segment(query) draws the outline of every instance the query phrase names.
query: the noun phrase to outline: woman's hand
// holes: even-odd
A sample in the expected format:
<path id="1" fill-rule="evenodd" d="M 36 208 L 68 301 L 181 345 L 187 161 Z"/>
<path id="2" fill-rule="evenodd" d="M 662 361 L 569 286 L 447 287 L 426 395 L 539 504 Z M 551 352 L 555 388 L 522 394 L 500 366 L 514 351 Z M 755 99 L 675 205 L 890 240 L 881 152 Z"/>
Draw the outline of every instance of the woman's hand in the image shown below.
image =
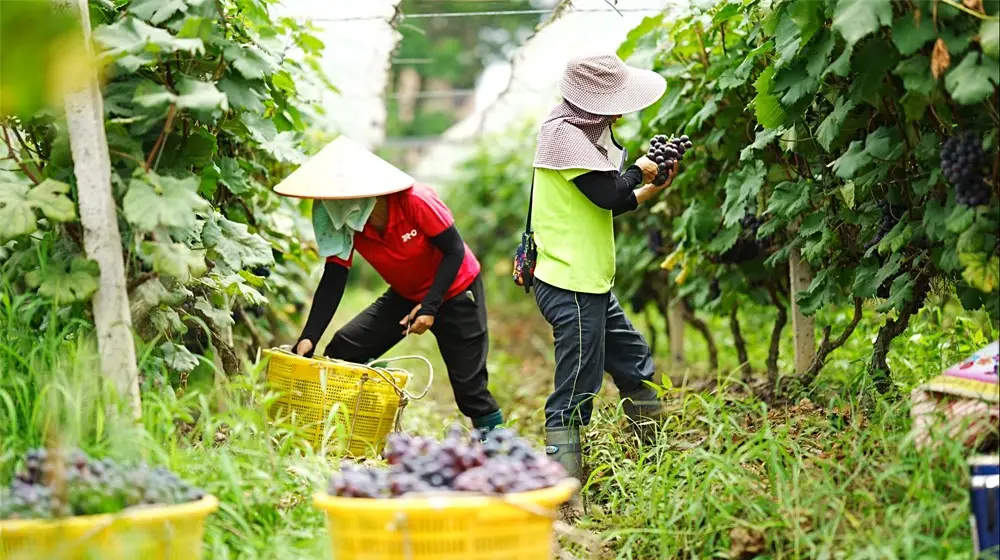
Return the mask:
<path id="1" fill-rule="evenodd" d="M 635 161 L 635 165 L 639 167 L 643 175 L 643 184 L 649 184 L 653 182 L 658 172 L 658 168 L 657 164 L 644 155 Z"/>
<path id="2" fill-rule="evenodd" d="M 307 339 L 302 339 L 297 345 L 295 349 L 295 353 L 300 356 L 305 356 L 313 350 L 314 347 L 313 342 Z"/>
<path id="3" fill-rule="evenodd" d="M 679 172 L 679 162 L 675 162 L 673 169 L 668 174 L 667 179 L 662 185 L 646 184 L 635 191 L 637 201 L 640 205 L 671 186 L 674 179 Z"/>
<path id="4" fill-rule="evenodd" d="M 413 308 L 409 314 L 400 321 L 400 325 L 406 327 L 403 332 L 404 336 L 411 334 L 422 334 L 431 328 L 434 323 L 434 317 L 430 315 L 425 315 L 417 316 L 417 312 L 423 307 L 419 304 Z"/>

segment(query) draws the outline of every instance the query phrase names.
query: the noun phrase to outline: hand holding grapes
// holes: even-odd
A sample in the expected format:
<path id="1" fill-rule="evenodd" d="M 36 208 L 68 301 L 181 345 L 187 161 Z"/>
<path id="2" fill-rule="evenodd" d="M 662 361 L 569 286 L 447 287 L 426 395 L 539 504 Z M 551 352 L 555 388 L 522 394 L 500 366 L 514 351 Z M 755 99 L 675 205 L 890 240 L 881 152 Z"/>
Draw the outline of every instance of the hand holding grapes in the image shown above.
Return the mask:
<path id="1" fill-rule="evenodd" d="M 635 161 L 635 165 L 641 169 L 643 178 L 642 179 L 643 184 L 648 184 L 653 182 L 659 172 L 657 164 L 646 156 L 644 156 Z"/>

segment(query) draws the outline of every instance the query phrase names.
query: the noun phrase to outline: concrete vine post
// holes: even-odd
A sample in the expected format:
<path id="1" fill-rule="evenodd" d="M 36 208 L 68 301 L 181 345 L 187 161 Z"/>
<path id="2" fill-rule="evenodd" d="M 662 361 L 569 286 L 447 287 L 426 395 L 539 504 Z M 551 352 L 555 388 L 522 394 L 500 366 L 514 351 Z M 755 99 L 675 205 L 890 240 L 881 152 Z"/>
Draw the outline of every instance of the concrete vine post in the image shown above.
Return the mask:
<path id="1" fill-rule="evenodd" d="M 816 354 L 815 322 L 813 317 L 807 317 L 802 313 L 795 296 L 800 292 L 806 290 L 812 281 L 813 275 L 808 263 L 803 260 L 799 248 L 794 248 L 789 255 L 790 293 L 794 348 L 795 373 L 800 374 L 809 371 Z"/>
<path id="2" fill-rule="evenodd" d="M 670 362 L 672 373 L 676 374 L 683 374 L 686 364 L 684 352 L 685 348 L 684 340 L 685 330 L 685 316 L 684 301 L 677 297 L 670 305 L 667 320 L 667 324 L 670 347 Z"/>
<path id="3" fill-rule="evenodd" d="M 121 398 L 126 399 L 135 418 L 141 417 L 141 402 L 138 384 L 138 374 L 121 241 L 115 200 L 111 188 L 110 161 L 104 125 L 103 100 L 96 76 L 93 72 L 87 87 L 66 96 L 64 102 L 78 192 L 78 203 L 86 255 L 100 266 L 100 283 L 92 301 L 102 373 Z M 87 0 L 74 0 L 68 4 L 56 1 L 57 7 L 74 9 L 80 17 L 86 52 L 93 53 Z"/>

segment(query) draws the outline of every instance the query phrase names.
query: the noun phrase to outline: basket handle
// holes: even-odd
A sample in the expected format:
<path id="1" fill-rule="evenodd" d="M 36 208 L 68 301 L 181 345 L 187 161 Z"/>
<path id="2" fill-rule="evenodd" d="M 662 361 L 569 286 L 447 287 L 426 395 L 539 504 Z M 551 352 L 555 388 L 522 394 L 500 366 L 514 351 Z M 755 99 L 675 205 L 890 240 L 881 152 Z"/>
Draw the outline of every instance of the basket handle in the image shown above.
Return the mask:
<path id="1" fill-rule="evenodd" d="M 411 400 L 418 400 L 426 396 L 432 385 L 434 376 L 434 371 L 432 363 L 424 357 L 416 355 L 406 355 L 397 357 L 373 360 L 364 366 L 380 375 L 383 379 L 389 383 L 399 392 Z M 426 384 L 422 391 L 417 395 L 412 394 L 406 390 L 398 386 L 392 376 L 385 373 L 391 371 L 406 371 L 401 369 L 391 368 L 380 369 L 372 366 L 375 363 L 390 363 L 405 360 L 418 360 L 423 362 L 428 368 L 428 379 Z"/>

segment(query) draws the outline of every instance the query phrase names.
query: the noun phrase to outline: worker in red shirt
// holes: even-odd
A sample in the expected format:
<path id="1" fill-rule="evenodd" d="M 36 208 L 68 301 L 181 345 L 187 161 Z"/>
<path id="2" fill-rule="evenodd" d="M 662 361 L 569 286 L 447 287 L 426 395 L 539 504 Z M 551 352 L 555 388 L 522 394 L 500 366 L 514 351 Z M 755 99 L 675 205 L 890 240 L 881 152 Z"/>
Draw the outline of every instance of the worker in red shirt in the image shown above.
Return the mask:
<path id="1" fill-rule="evenodd" d="M 487 356 L 488 340 L 486 302 L 479 262 L 460 236 L 449 209 L 431 188 L 416 183 L 412 178 L 342 135 L 275 188 L 280 194 L 314 199 L 313 220 L 321 255 L 327 260 L 305 327 L 294 349 L 298 355 L 311 356 L 341 301 L 355 252 L 361 255 L 390 286 L 374 303 L 336 332 L 324 352 L 328 357 L 365 364 L 383 355 L 409 334 L 421 335 L 429 330 L 434 334 L 447 369 L 458 408 L 477 429 L 489 431 L 503 422 L 501 410 L 488 388 Z M 322 235 L 332 229 L 333 242 Z"/>

